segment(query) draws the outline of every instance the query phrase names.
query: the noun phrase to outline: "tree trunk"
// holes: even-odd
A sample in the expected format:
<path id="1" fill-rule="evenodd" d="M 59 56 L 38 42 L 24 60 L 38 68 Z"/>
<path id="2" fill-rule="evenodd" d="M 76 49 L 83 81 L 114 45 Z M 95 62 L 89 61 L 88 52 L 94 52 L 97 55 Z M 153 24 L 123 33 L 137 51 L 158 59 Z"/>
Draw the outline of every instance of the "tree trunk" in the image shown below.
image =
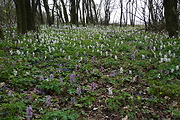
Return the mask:
<path id="1" fill-rule="evenodd" d="M 78 21 L 76 20 L 78 20 L 78 16 L 76 6 L 77 8 L 76 4 L 76 0 L 70 0 L 71 7 L 70 12 L 71 19 L 71 23 L 77 25 Z"/>
<path id="2" fill-rule="evenodd" d="M 166 24 L 166 30 L 168 31 L 169 37 L 174 37 L 172 36 L 177 37 L 178 37 L 178 32 L 177 34 L 178 28 L 178 22 L 177 7 L 177 0 L 164 0 L 164 12 Z"/>
<path id="3" fill-rule="evenodd" d="M 61 0 L 61 2 L 63 9 L 64 16 L 66 23 L 69 23 L 68 15 L 67 12 L 66 7 L 63 0 Z"/>
<path id="4" fill-rule="evenodd" d="M 120 27 L 122 27 L 122 23 L 123 13 L 123 0 L 120 0 L 120 7 L 121 11 L 120 16 Z"/>
<path id="5" fill-rule="evenodd" d="M 53 23 L 52 22 L 52 18 L 51 18 L 49 9 L 48 0 L 43 0 L 44 5 L 47 17 L 47 21 L 50 27 Z"/>
<path id="6" fill-rule="evenodd" d="M 42 11 L 40 0 L 37 0 L 38 4 L 37 2 L 39 11 L 40 17 L 40 23 L 43 24 L 44 24 L 43 16 Z"/>
<path id="7" fill-rule="evenodd" d="M 28 31 L 33 30 L 35 30 L 35 24 L 34 17 L 35 17 L 32 11 L 32 8 L 30 4 L 30 0 L 14 0 L 16 8 L 17 23 L 17 27 L 18 33 L 24 34 L 25 33 Z"/>
<path id="8" fill-rule="evenodd" d="M 82 3 L 82 23 L 84 27 L 85 25 L 85 0 L 83 0 Z"/>
<path id="9" fill-rule="evenodd" d="M 97 25 L 98 21 L 98 17 L 97 15 L 96 6 L 94 0 L 92 0 L 93 7 L 94 13 L 95 22 Z"/>
<path id="10" fill-rule="evenodd" d="M 4 38 L 3 30 L 0 25 L 0 40 L 4 39 Z"/>

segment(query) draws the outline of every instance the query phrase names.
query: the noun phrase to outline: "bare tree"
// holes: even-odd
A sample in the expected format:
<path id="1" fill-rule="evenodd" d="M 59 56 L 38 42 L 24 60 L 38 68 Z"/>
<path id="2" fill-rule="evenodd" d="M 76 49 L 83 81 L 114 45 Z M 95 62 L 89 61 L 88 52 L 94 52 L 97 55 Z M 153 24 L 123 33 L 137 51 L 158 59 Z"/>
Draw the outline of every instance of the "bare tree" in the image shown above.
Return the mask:
<path id="1" fill-rule="evenodd" d="M 105 0 L 104 5 L 105 18 L 104 19 L 104 25 L 109 25 L 110 18 L 111 12 L 110 10 L 111 0 Z"/>
<path id="2" fill-rule="evenodd" d="M 49 25 L 50 26 L 53 24 L 52 17 L 51 17 L 48 3 L 48 0 L 43 0 L 44 6 L 46 12 L 47 18 L 47 22 Z"/>
<path id="3" fill-rule="evenodd" d="M 35 4 L 34 2 L 36 1 L 32 0 L 30 3 L 30 0 L 24 0 L 26 1 L 22 0 L 24 1 L 20 0 L 14 0 L 16 6 L 16 10 L 17 22 L 18 33 L 22 33 L 23 34 L 27 32 L 28 31 L 37 29 L 35 27 L 35 20 L 34 22 L 35 17 L 33 13 L 33 5 Z"/>
<path id="4" fill-rule="evenodd" d="M 0 25 L 0 40 L 4 39 L 4 35 L 3 30 Z"/>
<path id="5" fill-rule="evenodd" d="M 178 19 L 177 10 L 177 6 L 178 0 L 164 0 L 164 6 L 165 10 L 164 11 L 166 23 L 166 28 L 169 34 L 169 37 L 174 37 L 172 36 L 177 37 L 178 37 L 178 32 L 177 34 L 178 26 Z"/>
<path id="6" fill-rule="evenodd" d="M 66 23 L 69 23 L 69 20 L 66 7 L 64 1 L 65 0 L 61 0 L 61 2 L 63 9 L 64 16 Z"/>
<path id="7" fill-rule="evenodd" d="M 41 4 L 41 0 L 37 0 L 38 9 L 39 11 L 37 13 L 39 17 L 41 25 L 42 24 L 44 24 L 43 16 Z"/>

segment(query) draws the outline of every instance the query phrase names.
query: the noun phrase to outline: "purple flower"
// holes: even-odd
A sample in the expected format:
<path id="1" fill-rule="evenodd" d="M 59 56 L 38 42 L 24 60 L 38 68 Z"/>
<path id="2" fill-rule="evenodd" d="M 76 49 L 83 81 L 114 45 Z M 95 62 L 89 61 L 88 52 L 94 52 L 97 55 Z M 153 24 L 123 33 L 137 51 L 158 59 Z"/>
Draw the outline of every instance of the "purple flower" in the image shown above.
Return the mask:
<path id="1" fill-rule="evenodd" d="M 72 84 L 73 83 L 76 76 L 76 74 L 71 74 L 70 77 L 70 83 Z"/>
<path id="2" fill-rule="evenodd" d="M 35 87 L 33 91 L 36 93 L 40 93 L 42 91 L 40 91 L 36 88 Z"/>
<path id="3" fill-rule="evenodd" d="M 131 56 L 133 61 L 134 59 L 135 61 L 135 56 L 136 58 L 135 54 L 132 54 Z"/>
<path id="4" fill-rule="evenodd" d="M 40 81 L 41 80 L 44 80 L 44 77 L 43 76 L 39 76 Z"/>
<path id="5" fill-rule="evenodd" d="M 54 77 L 54 75 L 52 73 L 50 76 L 50 81 L 52 81 Z"/>
<path id="6" fill-rule="evenodd" d="M 92 63 L 96 62 L 95 61 L 95 57 L 92 57 Z"/>
<path id="7" fill-rule="evenodd" d="M 168 75 L 169 74 L 169 70 L 166 70 L 165 73 L 165 75 Z"/>
<path id="8" fill-rule="evenodd" d="M 110 76 L 116 76 L 117 73 L 115 69 L 113 72 L 112 70 L 112 74 L 111 72 Z"/>
<path id="9" fill-rule="evenodd" d="M 164 70 L 159 70 L 160 73 L 164 72 L 162 71 Z"/>
<path id="10" fill-rule="evenodd" d="M 48 106 L 52 103 L 50 102 L 51 100 L 51 96 L 49 95 L 47 96 L 46 97 L 46 105 Z"/>
<path id="11" fill-rule="evenodd" d="M 80 95 L 81 95 L 81 87 L 78 87 L 77 90 L 77 94 Z"/>
<path id="12" fill-rule="evenodd" d="M 31 120 L 33 116 L 33 111 L 31 106 L 29 105 L 26 109 L 27 120 Z"/>
<path id="13" fill-rule="evenodd" d="M 95 83 L 93 81 L 91 84 L 91 91 L 94 91 L 95 87 Z"/>
<path id="14" fill-rule="evenodd" d="M 63 81 L 62 77 L 59 77 L 60 84 L 61 83 L 63 83 Z"/>
<path id="15" fill-rule="evenodd" d="M 72 97 L 71 100 L 71 105 L 74 105 L 75 103 L 75 97 Z"/>
<path id="16" fill-rule="evenodd" d="M 99 71 L 102 72 L 104 69 L 104 67 L 101 67 Z"/>

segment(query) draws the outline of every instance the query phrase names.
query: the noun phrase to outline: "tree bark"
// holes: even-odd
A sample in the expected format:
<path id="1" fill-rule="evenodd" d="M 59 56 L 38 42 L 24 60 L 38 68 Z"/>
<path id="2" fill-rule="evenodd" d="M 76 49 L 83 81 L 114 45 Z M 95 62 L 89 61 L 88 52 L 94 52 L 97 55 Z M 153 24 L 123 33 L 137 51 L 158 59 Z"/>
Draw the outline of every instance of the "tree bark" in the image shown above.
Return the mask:
<path id="1" fill-rule="evenodd" d="M 78 21 L 77 22 L 78 18 L 77 10 L 76 6 L 77 8 L 76 1 L 77 0 L 70 0 L 71 7 L 70 12 L 71 19 L 71 23 L 77 25 Z"/>
<path id="2" fill-rule="evenodd" d="M 120 18 L 120 27 L 122 27 L 123 15 L 123 0 L 120 0 L 120 11 L 121 9 Z"/>
<path id="3" fill-rule="evenodd" d="M 47 17 L 47 21 L 50 27 L 53 23 L 52 22 L 52 18 L 51 18 L 49 9 L 48 0 L 43 0 L 44 5 Z"/>
<path id="4" fill-rule="evenodd" d="M 42 11 L 40 0 L 37 0 L 38 7 L 40 16 L 40 23 L 43 24 L 44 24 L 43 16 Z"/>
<path id="5" fill-rule="evenodd" d="M 68 15 L 67 12 L 66 7 L 63 0 L 61 0 L 61 2 L 63 9 L 64 16 L 66 23 L 69 23 Z"/>
<path id="6" fill-rule="evenodd" d="M 178 37 L 178 32 L 177 34 L 178 28 L 178 22 L 177 7 L 177 2 L 179 1 L 175 0 L 164 0 L 164 12 L 166 24 L 166 30 L 168 31 L 169 37 L 174 37 L 172 36 L 177 37 Z"/>
<path id="7" fill-rule="evenodd" d="M 3 30 L 0 25 L 0 40 L 4 39 L 4 35 Z"/>
<path id="8" fill-rule="evenodd" d="M 27 32 L 28 31 L 37 29 L 35 28 L 35 24 L 34 17 L 35 17 L 32 10 L 33 10 L 30 4 L 30 0 L 14 0 L 16 8 L 17 23 L 17 27 L 18 33 L 19 33 L 23 34 Z"/>

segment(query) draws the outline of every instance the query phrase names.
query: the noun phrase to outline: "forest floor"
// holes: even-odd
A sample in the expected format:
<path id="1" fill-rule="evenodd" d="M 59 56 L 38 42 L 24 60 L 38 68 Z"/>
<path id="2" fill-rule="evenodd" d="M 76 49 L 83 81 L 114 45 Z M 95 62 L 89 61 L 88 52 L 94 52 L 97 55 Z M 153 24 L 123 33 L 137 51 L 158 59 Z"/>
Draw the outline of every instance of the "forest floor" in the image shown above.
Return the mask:
<path id="1" fill-rule="evenodd" d="M 179 39 L 172 38 L 168 38 L 166 34 L 160 33 L 146 32 L 138 28 L 124 27 L 123 28 L 110 26 L 106 27 L 98 27 L 94 26 L 82 27 L 74 27 L 64 26 L 60 28 L 41 26 L 39 33 L 30 32 L 24 35 L 17 35 L 15 29 L 10 29 L 6 28 L 5 35 L 5 40 L 0 40 L 0 119 L 5 120 L 23 120 L 27 119 L 40 120 L 113 120 L 147 120 L 151 119 L 156 120 L 176 120 L 180 119 L 180 68 L 180 43 Z"/>

